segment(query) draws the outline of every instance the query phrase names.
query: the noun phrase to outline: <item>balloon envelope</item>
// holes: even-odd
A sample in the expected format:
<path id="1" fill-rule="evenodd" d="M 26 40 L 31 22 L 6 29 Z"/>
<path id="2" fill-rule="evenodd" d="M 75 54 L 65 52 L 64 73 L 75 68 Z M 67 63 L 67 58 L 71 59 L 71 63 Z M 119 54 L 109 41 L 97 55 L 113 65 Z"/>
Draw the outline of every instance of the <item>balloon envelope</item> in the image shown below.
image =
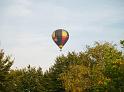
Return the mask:
<path id="1" fill-rule="evenodd" d="M 54 42 L 55 42 L 60 49 L 62 49 L 65 44 L 68 40 L 69 38 L 69 34 L 66 30 L 62 29 L 57 29 L 59 30 L 55 30 L 52 34 L 52 38 Z"/>

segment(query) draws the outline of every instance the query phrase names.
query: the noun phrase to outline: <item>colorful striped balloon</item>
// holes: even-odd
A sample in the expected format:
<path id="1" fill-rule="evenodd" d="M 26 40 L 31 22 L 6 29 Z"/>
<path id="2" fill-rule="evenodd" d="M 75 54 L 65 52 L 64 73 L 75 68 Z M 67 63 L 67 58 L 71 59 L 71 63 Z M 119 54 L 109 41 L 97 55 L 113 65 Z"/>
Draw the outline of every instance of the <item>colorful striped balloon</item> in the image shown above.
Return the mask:
<path id="1" fill-rule="evenodd" d="M 55 30 L 52 34 L 52 38 L 53 40 L 57 45 L 60 49 L 61 51 L 63 47 L 68 40 L 69 38 L 69 34 L 66 30 L 62 29 L 57 29 L 59 30 Z"/>

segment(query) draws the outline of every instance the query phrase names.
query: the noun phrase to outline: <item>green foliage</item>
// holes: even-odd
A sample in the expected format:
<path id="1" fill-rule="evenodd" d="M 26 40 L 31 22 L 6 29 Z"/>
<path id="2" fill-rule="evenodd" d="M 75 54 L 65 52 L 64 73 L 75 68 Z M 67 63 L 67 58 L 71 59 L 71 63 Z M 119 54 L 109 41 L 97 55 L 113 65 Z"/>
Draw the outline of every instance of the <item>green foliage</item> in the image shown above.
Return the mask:
<path id="1" fill-rule="evenodd" d="M 120 40 L 120 43 L 123 47 L 124 49 L 124 40 Z"/>
<path id="2" fill-rule="evenodd" d="M 79 65 L 71 65 L 73 66 L 70 65 L 68 69 L 69 70 L 67 70 L 64 72 L 60 74 L 60 80 L 64 81 L 63 82 L 63 86 L 64 85 L 66 91 L 69 92 L 83 92 L 90 87 L 91 82 L 90 79 L 89 74 L 90 76 L 89 72 L 90 74 L 90 69 L 88 67 Z"/>
<path id="3" fill-rule="evenodd" d="M 117 89 L 116 90 L 115 92 L 120 92 L 122 91 L 124 87 L 123 85 L 119 85 L 118 83 L 124 84 L 123 83 L 124 78 L 123 80 L 124 77 L 122 72 L 121 74 L 119 73 L 124 71 L 122 70 L 121 66 L 116 67 L 116 70 L 115 67 L 114 63 L 117 62 L 119 63 L 118 59 L 119 60 L 124 61 L 123 57 L 122 52 L 118 51 L 115 47 L 115 46 L 109 43 L 99 44 L 98 42 L 97 45 L 94 47 L 93 48 L 89 48 L 89 51 L 88 52 L 91 57 L 95 60 L 95 64 L 93 66 L 93 71 L 91 72 L 95 73 L 93 75 L 93 79 L 95 80 L 93 84 L 94 84 L 92 88 L 93 89 L 92 91 L 96 92 L 96 89 L 99 92 L 106 92 L 104 91 L 110 92 L 114 92 L 113 90 Z M 114 81 L 114 85 L 113 83 L 113 79 L 121 79 L 119 80 Z M 121 67 L 121 71 L 120 69 Z M 119 74 L 121 75 L 118 75 Z M 120 90 L 117 90 L 118 89 Z"/>
<path id="4" fill-rule="evenodd" d="M 31 67 L 30 68 L 30 64 L 28 67 L 23 69 L 17 70 L 13 70 L 10 72 L 9 79 L 11 79 L 11 85 L 8 86 L 10 86 L 9 89 L 9 91 L 11 87 L 12 92 L 44 92 L 45 88 L 44 90 L 43 83 L 43 73 L 41 68 L 35 69 L 37 68 Z"/>
<path id="5" fill-rule="evenodd" d="M 5 56 L 4 52 L 2 51 L 4 50 L 0 50 L 0 92 L 6 92 L 6 88 L 8 80 L 7 77 L 9 75 L 10 67 L 12 66 L 13 62 L 10 58 L 10 56 Z"/>
<path id="6" fill-rule="evenodd" d="M 81 52 L 77 54 L 73 52 L 74 53 L 70 53 L 66 56 L 59 57 L 58 62 L 57 61 L 54 67 L 54 71 L 57 67 L 58 71 L 60 69 L 61 72 L 59 78 L 62 82 L 63 86 L 67 92 L 84 92 L 88 91 L 95 92 L 106 92 L 104 91 L 110 92 L 116 89 L 116 91 L 120 92 L 123 90 L 124 86 L 123 87 L 124 82 L 123 69 L 123 64 L 122 64 L 124 60 L 123 57 L 122 52 L 118 51 L 115 47 L 116 46 L 109 43 L 100 44 L 102 43 L 97 43 L 96 42 L 95 47 L 89 47 L 85 52 Z M 116 61 L 116 62 L 120 62 L 121 65 L 120 65 L 114 69 L 112 68 L 116 66 L 112 64 Z M 59 65 L 58 67 L 56 66 Z M 113 80 L 114 78 L 114 82 Z M 119 60 L 121 61 L 118 61 Z"/>
<path id="7" fill-rule="evenodd" d="M 0 92 L 124 92 L 124 59 L 123 52 L 119 51 L 116 47 L 116 46 L 107 42 L 105 43 L 100 43 L 96 42 L 95 46 L 92 47 L 88 46 L 86 50 L 87 51 L 77 53 L 73 52 L 69 52 L 66 56 L 64 55 L 57 57 L 53 66 L 43 73 L 41 68 L 40 67 L 37 69 L 34 67 L 29 66 L 25 68 L 21 69 L 10 70 L 11 65 L 12 67 L 13 62 L 10 58 L 9 56 L 5 56 L 3 50 L 0 51 Z M 120 41 L 121 45 L 124 46 L 124 41 Z"/>

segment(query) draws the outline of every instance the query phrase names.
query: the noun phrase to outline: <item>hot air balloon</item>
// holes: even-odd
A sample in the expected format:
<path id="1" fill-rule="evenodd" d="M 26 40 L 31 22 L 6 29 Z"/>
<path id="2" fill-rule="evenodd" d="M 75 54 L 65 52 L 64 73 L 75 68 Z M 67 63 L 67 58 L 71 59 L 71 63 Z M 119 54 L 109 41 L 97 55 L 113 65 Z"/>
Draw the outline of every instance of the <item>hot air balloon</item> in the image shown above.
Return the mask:
<path id="1" fill-rule="evenodd" d="M 61 51 L 63 47 L 68 40 L 69 38 L 69 34 L 66 30 L 62 29 L 57 29 L 59 30 L 55 30 L 52 34 L 52 38 L 53 40 L 57 45 L 60 49 L 60 51 Z"/>

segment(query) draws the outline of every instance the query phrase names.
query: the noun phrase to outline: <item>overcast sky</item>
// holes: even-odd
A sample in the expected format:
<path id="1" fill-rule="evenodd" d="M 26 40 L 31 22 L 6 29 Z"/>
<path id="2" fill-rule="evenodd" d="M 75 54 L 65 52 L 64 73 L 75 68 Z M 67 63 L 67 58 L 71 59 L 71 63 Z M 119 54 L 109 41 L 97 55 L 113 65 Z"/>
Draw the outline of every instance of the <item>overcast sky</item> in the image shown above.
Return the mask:
<path id="1" fill-rule="evenodd" d="M 15 58 L 13 68 L 18 67 L 18 68 L 22 68 L 28 65 L 34 66 L 38 67 L 39 66 L 43 68 L 43 70 L 47 69 L 52 65 L 53 65 L 55 61 L 54 61 L 56 57 L 62 54 L 67 54 L 67 52 L 76 51 L 76 52 L 84 50 L 86 45 L 89 45 L 94 43 L 94 41 L 107 41 L 119 44 L 119 40 L 124 39 L 124 0 L 0 0 L 0 36 L 1 46 L 7 54 L 12 55 L 13 58 Z M 52 32 L 59 28 L 63 28 L 68 31 L 70 35 L 70 39 L 64 47 L 62 52 L 59 52 L 59 49 L 53 41 L 52 42 L 51 36 Z"/>

